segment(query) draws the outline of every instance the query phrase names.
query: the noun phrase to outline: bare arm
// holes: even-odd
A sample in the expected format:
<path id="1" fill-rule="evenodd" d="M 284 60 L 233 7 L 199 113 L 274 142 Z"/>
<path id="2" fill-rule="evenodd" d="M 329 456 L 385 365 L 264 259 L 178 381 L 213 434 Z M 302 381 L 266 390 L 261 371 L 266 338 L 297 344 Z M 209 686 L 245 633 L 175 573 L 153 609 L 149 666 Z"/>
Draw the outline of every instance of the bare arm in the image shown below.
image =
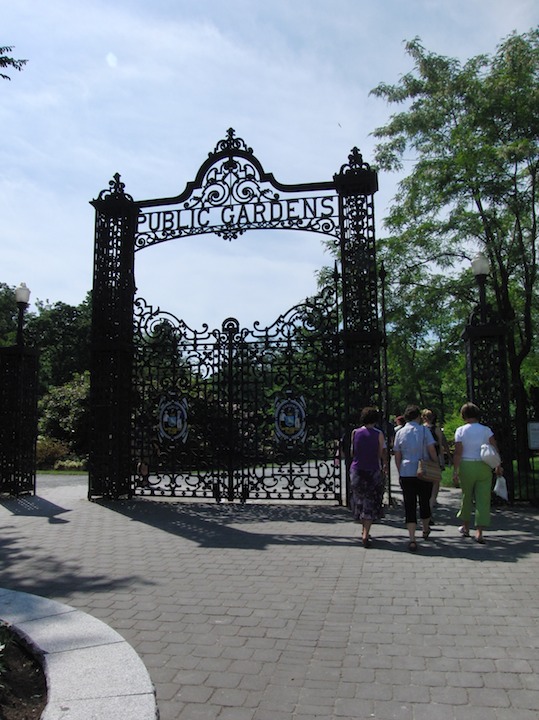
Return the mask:
<path id="1" fill-rule="evenodd" d="M 499 454 L 499 449 L 496 441 L 494 436 L 493 435 L 489 437 L 489 444 L 493 446 L 497 451 Z M 495 472 L 497 476 L 503 475 L 503 468 L 501 464 L 495 468 Z"/>
<path id="2" fill-rule="evenodd" d="M 385 440 L 383 435 L 380 431 L 379 436 L 379 448 L 378 452 L 380 461 L 384 472 L 387 472 L 388 466 L 388 451 L 385 445 Z"/>
<path id="3" fill-rule="evenodd" d="M 454 484 L 458 484 L 458 473 L 463 451 L 462 442 L 455 442 L 455 449 L 453 457 L 453 480 Z"/>
<path id="4" fill-rule="evenodd" d="M 427 447 L 430 459 L 434 461 L 434 462 L 438 462 L 438 456 L 436 452 L 435 445 L 430 443 Z"/>
<path id="5" fill-rule="evenodd" d="M 354 429 L 351 434 L 350 445 L 350 458 L 353 458 L 354 456 L 354 437 L 356 430 Z"/>
<path id="6" fill-rule="evenodd" d="M 394 453 L 394 457 L 397 469 L 400 474 L 400 468 L 402 460 L 402 452 L 399 450 L 395 450 Z"/>

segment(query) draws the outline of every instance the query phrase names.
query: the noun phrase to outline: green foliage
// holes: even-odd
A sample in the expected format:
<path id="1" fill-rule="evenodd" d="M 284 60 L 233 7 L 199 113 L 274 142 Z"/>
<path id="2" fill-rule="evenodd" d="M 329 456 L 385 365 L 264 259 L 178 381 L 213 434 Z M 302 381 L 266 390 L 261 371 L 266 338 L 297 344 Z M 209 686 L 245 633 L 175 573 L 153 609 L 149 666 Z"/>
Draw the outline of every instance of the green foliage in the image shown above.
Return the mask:
<path id="1" fill-rule="evenodd" d="M 17 325 L 17 317 L 18 309 L 15 300 L 13 288 L 4 283 L 0 283 L 0 346 L 9 346 L 14 345 L 16 341 Z"/>
<path id="2" fill-rule="evenodd" d="M 444 426 L 444 433 L 450 445 L 453 446 L 454 442 L 454 437 L 456 429 L 460 426 L 464 424 L 464 422 L 460 414 L 460 408 L 447 417 Z"/>
<path id="3" fill-rule="evenodd" d="M 51 305 L 37 301 L 37 315 L 29 314 L 26 325 L 27 342 L 40 350 L 40 387 L 42 395 L 53 387 L 58 387 L 70 382 L 76 373 L 83 373 L 89 369 L 90 358 L 91 302 L 89 295 L 86 300 L 78 306 L 73 306 L 60 302 Z"/>
<path id="4" fill-rule="evenodd" d="M 38 469 L 42 470 L 49 469 L 53 469 L 58 461 L 68 456 L 70 451 L 69 446 L 59 440 L 45 436 L 39 436 L 37 441 L 36 454 L 36 460 Z"/>
<path id="5" fill-rule="evenodd" d="M 385 224 L 391 235 L 381 243 L 380 254 L 388 268 L 394 302 L 388 310 L 390 329 L 405 346 L 399 359 L 408 374 L 412 363 L 418 363 L 420 347 L 430 350 L 434 362 L 437 339 L 449 338 L 449 353 L 457 349 L 459 327 L 477 301 L 468 262 L 478 249 L 483 250 L 491 263 L 490 300 L 509 327 L 508 352 L 519 433 L 525 431 L 526 397 L 523 391 L 523 363 L 534 347 L 538 312 L 537 293 L 537 205 L 539 173 L 539 29 L 533 29 L 522 35 L 513 34 L 501 42 L 494 56 L 480 55 L 464 63 L 426 51 L 417 38 L 406 45 L 415 67 L 395 85 L 379 84 L 372 94 L 402 108 L 374 133 L 379 140 L 375 157 L 380 168 L 401 171 L 405 161 L 412 161 L 408 175 L 403 179 Z M 439 357 L 441 385 L 445 384 L 446 358 Z M 419 310 L 418 288 L 425 303 L 422 316 Z M 432 289 L 438 299 L 433 305 Z M 427 320 L 421 328 L 421 316 Z"/>
<path id="6" fill-rule="evenodd" d="M 70 453 L 80 456 L 86 455 L 89 451 L 88 438 L 88 407 L 90 380 L 88 371 L 81 374 L 76 373 L 72 380 L 61 386 L 51 388 L 48 394 L 43 397 L 39 404 L 39 432 L 46 437 L 55 439 L 65 445 Z M 64 458 L 67 452 L 55 459 Z"/>
<path id="7" fill-rule="evenodd" d="M 69 458 L 65 459 L 61 459 L 56 461 L 53 468 L 57 471 L 72 472 L 78 472 L 83 471 L 87 469 L 87 463 L 86 459 L 74 458 Z"/>
<path id="8" fill-rule="evenodd" d="M 11 68 L 18 71 L 21 71 L 23 67 L 28 61 L 19 59 L 14 59 L 11 55 L 13 48 L 12 46 L 5 46 L 0 48 L 0 68 Z M 10 76 L 4 73 L 0 73 L 0 78 L 8 80 L 11 80 Z"/>

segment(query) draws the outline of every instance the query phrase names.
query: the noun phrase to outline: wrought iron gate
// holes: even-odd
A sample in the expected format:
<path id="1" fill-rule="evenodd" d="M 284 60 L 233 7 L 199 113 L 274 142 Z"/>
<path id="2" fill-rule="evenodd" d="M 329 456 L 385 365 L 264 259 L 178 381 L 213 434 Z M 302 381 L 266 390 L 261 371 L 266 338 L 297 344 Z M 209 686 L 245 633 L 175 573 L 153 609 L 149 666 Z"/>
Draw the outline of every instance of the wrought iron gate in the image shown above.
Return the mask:
<path id="1" fill-rule="evenodd" d="M 139 459 L 135 493 L 223 499 L 341 500 L 341 462 L 335 459 L 336 443 L 342 432 L 337 299 L 330 290 L 292 309 L 267 328 L 242 328 L 234 317 L 224 321 L 220 329 L 195 331 L 169 314 L 155 311 L 142 300 L 136 300 L 135 375 L 134 456 Z"/>
<path id="2" fill-rule="evenodd" d="M 285 185 L 266 172 L 250 148 L 230 129 L 179 196 L 134 202 L 117 175 L 92 203 L 96 210 L 94 272 L 92 303 L 92 353 L 90 407 L 89 497 L 121 497 L 135 493 L 235 499 L 341 499 L 340 464 L 335 462 L 335 444 L 363 406 L 380 403 L 380 347 L 382 338 L 378 318 L 373 196 L 377 189 L 377 177 L 355 147 L 332 181 Z M 135 298 L 135 253 L 157 243 L 210 232 L 231 241 L 248 230 L 297 230 L 323 235 L 337 257 L 333 286 L 287 312 L 268 328 L 244 328 L 231 317 L 219 329 L 196 331 L 172 316 L 153 309 Z"/>

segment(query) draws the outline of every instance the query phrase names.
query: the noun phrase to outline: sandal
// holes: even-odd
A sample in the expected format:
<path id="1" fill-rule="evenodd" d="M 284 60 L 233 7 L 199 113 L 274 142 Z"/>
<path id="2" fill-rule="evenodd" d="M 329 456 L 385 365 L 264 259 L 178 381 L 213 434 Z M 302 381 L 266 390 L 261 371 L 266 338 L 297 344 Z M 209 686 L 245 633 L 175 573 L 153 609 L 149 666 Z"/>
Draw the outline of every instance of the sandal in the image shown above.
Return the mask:
<path id="1" fill-rule="evenodd" d="M 372 544 L 371 538 L 369 537 L 365 538 L 362 538 L 362 543 L 364 548 L 370 548 Z"/>
<path id="2" fill-rule="evenodd" d="M 408 549 L 410 552 L 414 552 L 417 551 L 418 547 L 416 541 L 410 541 L 408 545 Z"/>
<path id="3" fill-rule="evenodd" d="M 465 530 L 467 529 L 463 526 L 460 526 L 459 529 L 459 533 L 464 537 L 470 537 L 470 535 L 469 530 Z"/>
<path id="4" fill-rule="evenodd" d="M 478 544 L 485 544 L 485 539 L 482 537 L 476 537 L 475 540 Z"/>
<path id="5" fill-rule="evenodd" d="M 423 531 L 422 535 L 424 540 L 427 540 L 429 537 L 431 532 L 430 527 L 427 531 Z"/>

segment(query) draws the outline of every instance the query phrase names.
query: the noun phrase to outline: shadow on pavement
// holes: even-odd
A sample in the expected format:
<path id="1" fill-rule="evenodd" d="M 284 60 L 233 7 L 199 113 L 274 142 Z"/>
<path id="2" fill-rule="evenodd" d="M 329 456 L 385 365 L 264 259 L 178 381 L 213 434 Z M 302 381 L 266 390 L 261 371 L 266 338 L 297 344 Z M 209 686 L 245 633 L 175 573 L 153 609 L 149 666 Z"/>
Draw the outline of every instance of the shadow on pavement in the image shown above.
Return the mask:
<path id="1" fill-rule="evenodd" d="M 45 499 L 38 496 L 24 496 L 26 497 L 4 499 L 0 501 L 0 505 L 16 516 L 23 516 L 46 517 L 50 523 L 69 523 L 68 519 L 57 517 L 64 513 L 70 512 L 70 510 L 61 507 Z"/>
<path id="2" fill-rule="evenodd" d="M 471 538 L 465 538 L 460 535 L 458 530 L 460 523 L 456 516 L 459 506 L 457 500 L 453 499 L 450 503 L 440 505 L 436 508 L 434 516 L 435 522 L 428 540 L 423 540 L 420 526 L 418 525 L 417 537 L 420 548 L 418 554 L 429 556 L 458 557 L 476 561 L 492 561 L 513 563 L 524 557 L 539 553 L 539 539 L 537 535 L 539 513 L 526 505 L 498 505 L 492 507 L 491 526 L 484 530 L 485 546 L 475 543 L 473 521 L 470 532 Z M 406 531 L 404 524 L 404 511 L 397 499 L 387 518 L 375 528 L 379 537 L 376 547 L 403 551 L 408 552 Z M 384 536 L 383 524 L 401 528 L 403 532 L 399 548 L 394 546 L 395 536 Z"/>
<path id="3" fill-rule="evenodd" d="M 353 523 L 348 508 L 335 506 L 311 506 L 254 504 L 250 505 L 205 503 L 190 501 L 165 501 L 136 498 L 124 501 L 95 501 L 104 508 L 121 514 L 136 522 L 141 522 L 165 532 L 186 538 L 202 547 L 235 548 L 250 550 L 263 550 L 276 545 L 348 546 L 363 550 L 359 540 L 359 526 Z M 493 508 L 492 528 L 484 533 L 488 542 L 482 546 L 474 542 L 473 538 L 462 538 L 458 532 L 457 507 L 453 505 L 440 505 L 436 511 L 436 522 L 427 541 L 423 541 L 419 530 L 420 555 L 461 558 L 477 561 L 493 560 L 504 562 L 516 562 L 519 558 L 539 552 L 539 541 L 536 536 L 537 513 L 531 514 L 528 508 L 518 507 Z M 408 553 L 407 538 L 402 509 L 398 501 L 388 511 L 385 518 L 373 527 L 373 549 Z M 320 523 L 327 526 L 347 524 L 351 530 L 345 534 L 307 532 L 305 524 Z"/>
<path id="4" fill-rule="evenodd" d="M 137 522 L 142 522 L 163 531 L 180 536 L 197 543 L 201 547 L 264 550 L 270 545 L 357 545 L 357 532 L 346 536 L 305 533 L 305 523 L 338 524 L 351 522 L 349 509 L 337 506 L 291 506 L 259 504 L 231 505 L 212 503 L 148 500 L 138 498 L 133 500 L 113 501 L 99 500 L 95 501 L 103 507 L 128 517 Z M 274 526 L 270 532 L 252 527 L 247 531 L 237 525 L 270 524 Z"/>

